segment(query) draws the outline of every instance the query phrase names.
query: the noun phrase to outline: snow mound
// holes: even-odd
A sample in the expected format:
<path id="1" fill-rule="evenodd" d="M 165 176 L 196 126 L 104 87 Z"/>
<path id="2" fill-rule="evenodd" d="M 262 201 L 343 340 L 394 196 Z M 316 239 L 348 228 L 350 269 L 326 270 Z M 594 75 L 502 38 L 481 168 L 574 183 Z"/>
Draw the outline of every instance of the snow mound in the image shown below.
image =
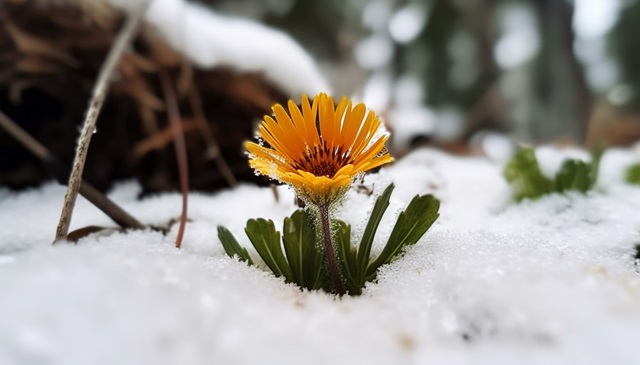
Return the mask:
<path id="1" fill-rule="evenodd" d="M 250 20 L 217 14 L 201 5 L 182 0 L 152 0 L 146 15 L 146 21 L 155 27 L 162 36 L 177 50 L 183 53 L 197 65 L 204 68 L 211 68 L 219 66 L 227 66 L 240 71 L 249 72 L 263 72 L 265 78 L 293 97 L 298 97 L 303 93 L 314 95 L 320 92 L 331 92 L 327 82 L 308 53 L 287 34 Z M 143 0 L 108 0 L 113 6 L 127 11 L 140 5 Z"/>
<path id="2" fill-rule="evenodd" d="M 274 219 L 277 227 L 295 209 L 292 192 L 281 186 L 277 203 L 270 189 L 246 186 L 212 195 L 190 194 L 189 221 L 182 251 L 173 247 L 177 226 L 166 236 L 150 230 L 88 237 L 73 245 L 50 246 L 65 189 L 52 184 L 19 194 L 0 189 L 0 364 L 364 364 L 636 364 L 636 343 L 640 335 L 640 281 L 632 255 L 638 241 L 640 188 L 619 181 L 617 169 L 634 161 L 629 151 L 617 150 L 604 154 L 599 189 L 589 194 L 553 195 L 515 205 L 509 198 L 510 192 L 501 175 L 502 166 L 480 158 L 462 158 L 422 149 L 375 174 L 366 176 L 363 188 L 350 191 L 337 216 L 353 225 L 356 238 L 361 234 L 373 201 L 391 181 L 397 186 L 375 241 L 378 249 L 389 235 L 396 215 L 415 194 L 432 193 L 442 201 L 441 216 L 426 236 L 400 259 L 383 268 L 377 283 L 368 284 L 362 297 L 340 299 L 320 292 L 303 292 L 266 272 L 226 257 L 216 237 L 216 225 L 223 224 L 257 257 L 242 230 L 247 219 L 255 217 Z M 137 201 L 138 186 L 132 182 L 119 185 L 109 196 L 145 223 L 162 224 L 179 215 L 180 196 L 169 193 Z M 90 225 L 113 225 L 84 200 L 79 200 L 72 229 Z"/>

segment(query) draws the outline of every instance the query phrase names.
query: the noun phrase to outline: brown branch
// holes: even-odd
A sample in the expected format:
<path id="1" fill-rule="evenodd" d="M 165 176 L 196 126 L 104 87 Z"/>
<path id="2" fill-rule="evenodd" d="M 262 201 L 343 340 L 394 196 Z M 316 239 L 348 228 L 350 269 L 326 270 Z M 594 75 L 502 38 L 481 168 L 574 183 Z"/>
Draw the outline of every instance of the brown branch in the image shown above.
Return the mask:
<path id="1" fill-rule="evenodd" d="M 173 134 L 180 179 L 180 183 L 182 196 L 182 209 L 179 228 L 175 244 L 176 248 L 180 248 L 181 246 L 186 224 L 188 203 L 188 162 L 186 149 L 186 145 L 182 128 L 181 118 L 176 93 L 168 74 L 164 69 L 159 74 L 161 86 L 164 95 L 167 113 Z"/>
<path id="2" fill-rule="evenodd" d="M 43 160 L 48 158 L 50 154 L 46 147 L 41 144 L 25 131 L 5 114 L 0 110 L 0 126 L 10 135 L 20 143 L 28 150 L 37 157 Z"/>
<path id="3" fill-rule="evenodd" d="M 62 182 L 68 177 L 68 167 L 64 166 L 47 148 L 35 139 L 0 110 L 0 125 L 7 133 L 13 137 L 29 151 L 41 160 L 54 176 L 57 179 Z M 115 222 L 123 228 L 143 229 L 145 226 L 88 183 L 82 180 L 79 190 L 79 193 L 95 206 L 108 216 Z"/>
<path id="4" fill-rule="evenodd" d="M 173 141 L 173 131 L 170 125 L 169 127 L 161 130 L 155 134 L 144 139 L 137 143 L 133 148 L 132 154 L 134 158 L 138 159 L 155 150 L 161 150 Z M 181 129 L 183 133 L 185 133 L 197 130 L 198 127 L 195 122 L 186 120 L 182 122 Z"/>
<path id="5" fill-rule="evenodd" d="M 237 185 L 237 180 L 221 152 L 219 146 L 207 121 L 204 113 L 200 96 L 196 86 L 191 89 L 190 96 L 190 100 L 196 122 L 207 145 L 207 157 L 214 159 L 220 172 L 229 186 L 234 187 Z"/>
<path id="6" fill-rule="evenodd" d="M 146 11 L 149 2 L 145 1 L 134 11 L 129 15 L 125 24 L 118 35 L 114 44 L 110 51 L 98 77 L 80 137 L 63 205 L 59 222 L 56 231 L 54 243 L 66 239 L 78 193 L 81 185 L 83 172 L 90 141 L 96 125 L 96 121 L 103 104 L 111 80 L 119 61 L 134 37 Z"/>

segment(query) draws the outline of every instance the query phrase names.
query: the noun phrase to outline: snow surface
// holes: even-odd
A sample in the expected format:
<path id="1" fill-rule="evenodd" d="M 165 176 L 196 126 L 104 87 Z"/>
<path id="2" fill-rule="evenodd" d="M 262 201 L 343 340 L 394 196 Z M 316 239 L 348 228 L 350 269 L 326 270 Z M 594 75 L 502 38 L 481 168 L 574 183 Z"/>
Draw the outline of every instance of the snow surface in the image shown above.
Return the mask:
<path id="1" fill-rule="evenodd" d="M 292 193 L 282 186 L 278 203 L 269 189 L 245 186 L 213 195 L 191 193 L 188 225 L 182 251 L 173 247 L 177 226 L 166 237 L 157 232 L 145 231 L 86 237 L 76 245 L 51 245 L 65 188 L 52 184 L 22 193 L 0 192 L 0 364 L 550 364 L 638 364 L 637 344 L 640 337 L 640 280 L 631 254 L 639 236 L 640 188 L 622 183 L 620 170 L 635 160 L 631 152 L 616 150 L 606 152 L 597 191 L 587 194 L 552 195 L 536 201 L 512 203 L 499 166 L 482 158 L 461 158 L 423 149 L 366 178 L 364 184 L 375 191 L 373 197 L 352 190 L 338 215 L 353 224 L 355 237 L 363 232 L 365 218 L 375 197 L 392 181 L 398 185 L 376 240 L 377 250 L 389 234 L 395 215 L 414 194 L 434 193 L 442 202 L 441 217 L 418 245 L 409 249 L 404 257 L 383 268 L 378 283 L 368 285 L 363 296 L 339 298 L 320 292 L 303 292 L 263 271 L 226 257 L 216 237 L 216 224 L 226 225 L 256 257 L 243 232 L 246 219 L 253 217 L 273 218 L 278 226 L 294 209 Z M 160 225 L 179 215 L 180 195 L 165 194 L 137 201 L 138 185 L 124 182 L 110 196 L 144 222 Z M 108 219 L 83 200 L 79 200 L 72 228 L 94 225 L 112 226 Z"/>
<path id="2" fill-rule="evenodd" d="M 227 66 L 242 72 L 263 72 L 265 78 L 291 96 L 296 98 L 303 93 L 314 95 L 320 92 L 330 92 L 331 88 L 309 54 L 287 34 L 250 20 L 218 14 L 201 5 L 183 0 L 151 0 L 146 16 L 147 23 L 153 25 L 164 38 L 177 50 L 183 53 L 197 65 L 204 68 L 211 68 L 219 66 Z M 146 0 L 105 0 L 115 7 L 127 11 L 137 7 Z"/>

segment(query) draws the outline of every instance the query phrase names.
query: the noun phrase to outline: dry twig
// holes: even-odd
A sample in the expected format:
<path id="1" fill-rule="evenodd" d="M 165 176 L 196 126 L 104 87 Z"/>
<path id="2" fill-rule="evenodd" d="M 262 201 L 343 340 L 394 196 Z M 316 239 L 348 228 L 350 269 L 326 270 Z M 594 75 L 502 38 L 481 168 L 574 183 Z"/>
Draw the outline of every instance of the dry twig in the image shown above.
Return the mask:
<path id="1" fill-rule="evenodd" d="M 68 175 L 68 167 L 63 165 L 48 149 L 25 131 L 0 110 L 0 125 L 6 132 L 12 136 L 28 150 L 42 161 L 58 180 L 64 181 Z M 113 202 L 103 194 L 87 182 L 81 181 L 79 193 L 123 228 L 143 229 L 145 226 Z"/>
<path id="2" fill-rule="evenodd" d="M 197 87 L 195 86 L 191 89 L 190 96 L 190 101 L 195 117 L 196 122 L 201 131 L 203 137 L 207 145 L 207 157 L 215 159 L 218 169 L 230 187 L 235 187 L 237 185 L 237 181 L 234 175 L 220 150 L 219 146 L 207 121 L 203 110 L 202 103 Z"/>
<path id="3" fill-rule="evenodd" d="M 68 188 L 66 193 L 60 218 L 57 228 L 54 243 L 66 239 L 68 233 L 73 211 L 82 180 L 82 175 L 91 138 L 96 125 L 96 121 L 102 106 L 108 90 L 109 82 L 113 76 L 114 71 L 126 49 L 130 44 L 142 20 L 147 8 L 149 1 L 145 1 L 133 12 L 129 15 L 125 24 L 115 41 L 99 74 L 80 137 L 69 181 Z"/>
<path id="4" fill-rule="evenodd" d="M 182 209 L 179 228 L 175 244 L 176 248 L 180 248 L 186 225 L 188 200 L 188 175 L 188 163 L 186 147 L 177 97 L 170 78 L 167 72 L 163 70 L 159 74 L 161 86 L 164 94 L 167 112 L 173 135 L 180 180 L 180 184 L 182 196 Z"/>

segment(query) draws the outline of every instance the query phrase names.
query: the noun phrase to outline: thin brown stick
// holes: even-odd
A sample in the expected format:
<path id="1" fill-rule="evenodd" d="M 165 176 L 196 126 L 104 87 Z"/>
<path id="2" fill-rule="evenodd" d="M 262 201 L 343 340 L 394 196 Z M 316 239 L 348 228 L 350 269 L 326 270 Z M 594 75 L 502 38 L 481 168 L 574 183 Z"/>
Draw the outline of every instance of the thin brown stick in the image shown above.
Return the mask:
<path id="1" fill-rule="evenodd" d="M 173 142 L 173 132 L 170 125 L 169 127 L 158 131 L 158 133 L 148 137 L 139 142 L 133 147 L 132 154 L 134 158 L 141 158 L 150 152 L 156 150 L 160 150 Z M 186 120 L 182 122 L 181 130 L 185 133 L 197 130 L 198 127 L 195 122 Z"/>
<path id="2" fill-rule="evenodd" d="M 273 184 L 270 185 L 276 204 L 277 203 L 279 202 L 279 194 L 277 189 L 277 185 Z"/>
<path id="3" fill-rule="evenodd" d="M 61 163 L 48 149 L 25 131 L 0 110 L 0 126 L 33 154 L 41 160 L 58 180 L 64 180 L 68 175 L 68 168 Z M 88 183 L 82 180 L 80 187 L 79 193 L 123 228 L 143 229 L 145 226 Z"/>
<path id="4" fill-rule="evenodd" d="M 180 179 L 180 184 L 182 196 L 182 209 L 179 228 L 175 244 L 176 248 L 180 248 L 181 246 L 186 224 L 188 203 L 188 163 L 186 147 L 179 108 L 176 93 L 168 74 L 164 69 L 159 74 L 161 86 L 164 96 L 169 121 L 173 134 Z"/>
<path id="5" fill-rule="evenodd" d="M 13 137 L 19 142 L 28 150 L 37 157 L 41 159 L 46 159 L 50 153 L 46 148 L 25 131 L 5 114 L 0 110 L 0 125 L 7 133 Z"/>
<path id="6" fill-rule="evenodd" d="M 78 193 L 81 185 L 83 172 L 90 141 L 96 125 L 96 121 L 106 96 L 111 79 L 119 61 L 134 37 L 147 9 L 149 1 L 144 1 L 136 10 L 130 13 L 125 24 L 118 35 L 114 44 L 110 51 L 104 64 L 101 69 L 96 83 L 80 137 L 63 205 L 59 222 L 56 231 L 54 243 L 66 239 Z"/>
<path id="7" fill-rule="evenodd" d="M 194 85 L 191 90 L 190 95 L 190 100 L 196 122 L 202 133 L 202 135 L 207 145 L 207 156 L 214 159 L 220 172 L 229 186 L 234 187 L 237 185 L 237 180 L 221 152 L 218 144 L 208 123 L 204 113 L 200 96 L 196 86 Z"/>
<path id="8" fill-rule="evenodd" d="M 82 196 L 108 216 L 121 227 L 125 229 L 145 229 L 146 226 L 117 205 L 106 196 L 90 184 L 83 181 L 80 186 L 79 193 Z"/>

